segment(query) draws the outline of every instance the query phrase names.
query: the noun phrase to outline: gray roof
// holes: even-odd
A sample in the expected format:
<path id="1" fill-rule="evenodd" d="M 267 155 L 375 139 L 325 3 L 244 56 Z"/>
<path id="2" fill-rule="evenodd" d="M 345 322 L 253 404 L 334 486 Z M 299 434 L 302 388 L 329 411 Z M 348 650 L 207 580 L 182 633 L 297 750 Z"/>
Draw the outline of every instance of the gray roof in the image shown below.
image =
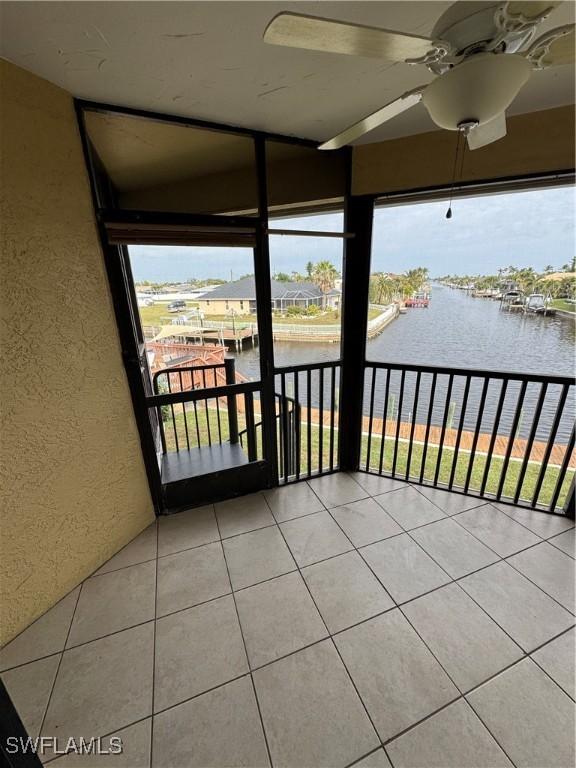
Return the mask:
<path id="1" fill-rule="evenodd" d="M 255 280 L 253 275 L 242 279 L 221 285 L 209 292 L 198 297 L 201 300 L 255 300 Z M 271 279 L 271 293 L 272 299 L 310 299 L 322 297 L 322 292 L 317 285 L 307 282 L 285 282 Z"/>

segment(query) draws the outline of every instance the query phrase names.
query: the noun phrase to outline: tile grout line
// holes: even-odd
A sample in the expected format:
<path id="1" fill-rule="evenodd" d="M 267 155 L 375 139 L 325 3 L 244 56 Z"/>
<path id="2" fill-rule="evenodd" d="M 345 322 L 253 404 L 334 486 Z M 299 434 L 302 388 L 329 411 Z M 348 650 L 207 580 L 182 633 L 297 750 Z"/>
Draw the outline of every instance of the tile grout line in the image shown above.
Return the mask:
<path id="1" fill-rule="evenodd" d="M 440 521 L 433 521 L 409 530 L 402 530 L 401 532 L 385 538 L 377 540 L 368 544 L 364 544 L 357 548 L 351 541 L 351 548 L 345 552 L 330 556 L 301 567 L 304 569 L 332 560 L 355 551 L 360 555 L 362 559 L 384 590 L 391 598 L 394 603 L 394 607 L 399 607 L 410 603 L 420 598 L 439 590 L 452 583 L 457 584 L 461 581 L 469 577 L 500 563 L 506 563 L 515 569 L 517 573 L 524 578 L 536 588 L 544 594 L 561 608 L 569 613 L 571 613 L 567 608 L 560 603 L 551 595 L 534 582 L 527 576 L 520 571 L 514 566 L 508 562 L 507 558 L 513 557 L 518 554 L 522 553 L 538 546 L 542 543 L 547 542 L 547 540 L 542 540 L 525 548 L 505 557 L 503 557 L 494 552 L 497 556 L 498 560 L 482 566 L 477 569 L 458 577 L 454 578 L 449 574 L 445 570 L 423 546 L 415 539 L 411 535 L 412 531 L 428 526 Z M 393 598 L 365 558 L 364 559 L 363 550 L 373 545 L 378 544 L 398 537 L 402 535 L 408 535 L 415 544 L 447 575 L 450 580 L 446 583 L 433 588 L 416 596 L 400 602 Z M 45 659 L 63 652 L 63 650 L 69 650 L 83 646 L 104 638 L 117 634 L 125 630 L 141 626 L 154 620 L 155 619 L 151 618 L 122 628 L 90 639 L 77 644 L 72 645 L 62 650 L 51 653 L 44 656 L 32 659 L 21 664 L 17 664 L 11 667 L 8 667 L 2 670 L 2 673 Z M 279 574 L 247 586 L 236 589 L 231 587 L 232 591 L 208 599 L 200 602 L 192 604 L 168 613 L 156 617 L 157 619 L 173 615 L 214 601 L 234 593 L 274 580 L 290 573 L 292 573 L 299 569 L 297 565 L 293 570 L 283 574 Z M 187 551 L 200 548 L 204 546 L 229 540 L 230 538 L 234 538 L 261 530 L 265 529 L 263 528 L 258 528 L 239 534 L 235 534 L 234 536 L 195 546 L 185 550 L 169 554 L 178 554 Z M 338 634 L 343 631 L 359 625 L 375 617 L 382 615 L 393 608 L 389 608 L 376 614 L 366 619 L 360 621 L 334 633 L 334 634 Z M 327 511 L 346 537 L 350 540 L 346 533 L 341 528 L 337 521 L 331 516 L 331 509 L 324 510 L 320 510 L 301 517 L 309 517 L 322 511 Z M 149 562 L 153 560 L 146 560 L 141 563 L 137 563 L 107 573 L 112 573 Z M 283 523 L 273 523 L 265 528 L 271 528 L 275 526 L 280 527 Z M 567 554 L 556 547 L 556 549 L 563 554 Z M 84 581 L 94 578 L 92 575 Z M 493 621 L 495 621 L 493 617 L 489 614 L 488 614 Z M 161 558 L 171 556 L 169 555 L 165 555 Z M 301 518 L 293 518 L 293 520 L 297 520 Z M 486 612 L 480 605 L 478 606 Z M 367 500 L 365 499 L 361 499 L 358 501 Z M 80 586 L 82 586 L 84 582 L 82 582 Z M 471 597 L 466 591 L 465 593 Z M 470 598 L 475 602 L 474 598 Z M 576 623 L 576 615 L 574 618 Z M 468 532 L 466 528 L 463 529 Z M 103 576 L 108 574 L 104 573 Z M 445 519 L 451 519 L 450 517 Z M 36 622 L 33 622 L 31 626 Z"/>
<path id="2" fill-rule="evenodd" d="M 155 692 L 156 670 L 156 646 L 157 624 L 158 590 L 159 529 L 158 519 L 156 520 L 156 549 L 155 572 L 154 610 L 153 631 L 153 647 L 152 670 L 152 683 L 151 720 L 151 726 L 149 752 L 150 768 L 153 768 L 153 756 L 155 716 Z"/>
<path id="3" fill-rule="evenodd" d="M 42 735 L 47 715 L 60 670 L 68 640 L 75 617 L 76 611 L 80 598 L 84 584 L 84 581 L 80 586 L 72 615 L 60 657 L 49 694 L 40 725 L 38 733 Z"/>
<path id="4" fill-rule="evenodd" d="M 479 687 L 485 684 L 495 677 L 504 672 L 508 669 L 524 660 L 526 658 L 531 658 L 531 660 L 537 665 L 539 669 L 542 669 L 538 663 L 533 659 L 531 657 L 531 654 L 535 653 L 539 649 L 544 647 L 555 640 L 562 635 L 570 631 L 571 631 L 572 627 L 571 627 L 564 630 L 553 638 L 548 639 L 547 641 L 541 644 L 541 645 L 529 652 L 524 652 L 523 650 L 523 656 L 519 659 L 512 663 L 509 667 L 505 667 L 504 669 L 499 671 L 494 675 L 481 683 L 476 687 Z M 62 651 L 57 652 L 53 654 L 49 654 L 48 656 L 41 658 L 48 658 L 52 656 L 60 654 L 61 656 L 56 674 L 53 682 L 52 689 L 44 714 L 44 715 L 41 728 L 43 726 L 47 711 L 49 707 L 50 701 L 52 694 L 58 675 L 64 652 L 68 650 L 65 645 Z M 66 642 L 68 641 L 68 637 L 70 633 L 73 621 L 75 616 L 76 610 L 80 597 L 84 583 L 83 581 L 80 586 L 79 594 L 78 595 L 76 601 L 72 618 L 69 625 L 67 637 Z M 489 567 L 492 565 L 494 565 L 498 562 L 507 562 L 506 558 L 500 556 L 495 553 L 498 557 L 499 558 L 495 563 L 491 563 L 486 566 L 484 566 L 476 571 L 471 573 L 474 573 Z M 547 593 L 543 590 L 537 585 L 535 584 L 527 577 L 519 571 L 518 572 L 538 589 L 556 602 L 558 602 Z M 546 670 L 542 670 L 558 687 L 565 695 L 569 695 L 564 690 L 557 682 L 546 673 Z M 451 580 L 449 583 L 453 583 L 458 584 L 458 580 L 459 581 L 472 574 L 466 574 L 462 577 L 458 577 L 458 579 L 453 579 L 448 575 Z M 528 547 L 525 549 L 530 549 L 535 547 L 542 543 L 544 541 L 548 541 L 548 539 L 543 539 L 537 534 L 536 534 L 541 540 L 535 544 Z M 333 639 L 333 635 L 335 635 L 345 631 L 353 627 L 348 627 L 343 630 L 339 630 L 338 632 L 331 634 L 330 631 L 328 636 L 332 639 Z M 460 696 L 459 698 L 464 698 L 476 688 L 473 688 L 468 691 Z M 398 604 L 395 600 L 393 600 L 394 605 L 391 609 L 387 609 L 392 611 L 393 607 L 398 607 L 400 608 L 402 604 Z M 357 551 L 362 557 L 361 553 L 358 548 L 353 545 L 352 546 L 354 551 Z M 168 709 L 174 708 L 172 707 L 174 706 L 178 706 L 185 702 L 178 702 L 178 703 L 167 708 Z M 554 534 L 550 539 L 560 535 L 565 532 L 563 530 L 562 532 Z M 111 634 L 117 634 L 117 633 L 125 630 L 130 628 L 126 627 L 121 630 L 118 630 L 118 632 L 110 633 Z M 376 618 L 374 617 L 369 617 L 369 618 L 358 623 L 360 624 L 370 620 L 372 618 Z M 415 540 L 410 535 L 410 531 L 401 531 L 404 533 L 408 533 L 408 534 L 413 541 Z M 85 643 L 79 645 L 83 645 L 88 643 L 92 642 L 97 639 L 102 639 L 100 638 L 94 638 L 94 640 L 88 641 Z M 564 551 L 557 547 L 554 547 L 563 554 L 568 554 L 564 552 L 562 552 Z M 446 586 L 448 585 L 443 585 L 440 587 L 438 587 L 430 591 L 435 591 L 442 588 L 442 586 Z M 180 611 L 176 611 L 176 613 L 181 611 L 181 610 L 186 610 L 191 607 L 195 607 L 193 606 L 189 606 L 189 607 L 181 609 L 180 608 Z M 490 615 L 487 611 L 483 611 L 494 621 L 496 621 Z M 450 516 L 448 516 L 448 518 L 455 517 L 463 513 L 456 513 L 456 515 Z M 332 559 L 341 555 L 339 554 L 326 559 L 324 560 Z M 293 655 L 293 653 L 297 653 L 300 650 L 305 650 L 303 649 L 299 649 L 298 651 L 294 651 L 294 652 L 290 654 L 287 654 L 287 656 Z M 272 526 L 273 525 L 277 525 L 280 529 L 280 526 L 277 521 L 270 526 L 271 528 Z M 297 565 L 297 569 L 300 573 L 302 575 L 300 566 Z M 429 553 L 424 550 L 425 553 L 435 562 L 433 558 L 429 555 Z M 413 727 L 414 727 L 418 724 L 424 721 L 419 721 L 419 723 L 415 724 L 408 729 L 409 730 Z M 391 740 L 398 738 L 401 734 L 397 734 Z M 334 519 L 331 514 L 330 509 L 326 509 L 329 513 L 331 518 Z M 34 659 L 29 662 L 24 663 L 26 664 L 31 663 L 39 659 Z M 477 537 L 469 531 L 466 532 L 470 533 L 474 538 L 478 538 Z M 318 642 L 323 642 L 323 641 L 328 638 L 321 638 L 323 639 L 316 642 L 320 643 Z M 489 549 L 491 549 L 491 548 L 487 546 L 484 542 L 480 542 Z M 235 591 L 241 591 L 239 590 L 232 590 L 232 595 L 234 595 Z M 424 595 L 420 595 L 414 598 L 412 599 L 414 600 Z M 13 669 L 23 665 L 16 665 L 16 667 L 13 667 L 9 669 Z M 512 557 L 514 555 L 519 553 L 513 553 L 513 554 L 508 556 L 508 557 Z M 336 520 L 334 520 L 340 529 L 342 529 L 341 528 Z M 423 548 L 418 542 L 416 542 L 420 548 L 424 549 Z M 159 557 L 157 553 L 156 562 L 158 562 Z M 213 599 L 209 601 L 204 601 L 206 602 L 210 602 L 215 599 L 219 599 L 217 598 L 213 598 Z M 280 659 L 276 659 L 271 662 L 269 662 L 270 664 Z M 278 578 L 282 575 L 286 574 L 281 574 L 281 575 L 271 578 Z M 197 695 L 202 695 L 208 691 L 205 691 L 200 694 Z M 246 675 L 243 675 L 238 678 L 234 678 L 236 679 L 240 679 L 240 677 L 244 677 Z M 260 712 L 259 711 L 260 717 L 262 723 L 262 717 Z M 466 530 L 460 523 L 457 523 L 461 526 L 460 527 L 465 529 Z M 157 539 L 158 537 L 158 524 L 157 526 Z M 348 538 L 347 534 L 343 531 L 344 535 Z M 510 518 L 515 522 L 517 522 L 514 518 Z M 432 713 L 432 714 L 427 717 L 430 717 L 436 713 Z M 306 585 L 307 586 L 306 580 L 304 579 L 303 579 Z M 136 563 L 132 565 L 137 565 L 141 563 Z M 254 687 L 254 682 L 252 677 L 252 682 Z M 264 735 L 266 740 L 266 735 L 264 730 Z M 423 641 L 427 648 L 429 648 L 428 647 L 424 641 Z M 220 687 L 222 686 L 220 685 L 215 687 L 216 688 Z M 365 498 L 374 498 L 369 496 Z M 363 545 L 364 547 L 367 546 L 371 546 L 369 545 Z M 282 658 L 286 658 L 286 656 L 282 656 L 284 657 L 279 657 Z M 296 520 L 299 518 L 294 518 L 292 519 Z M 387 539 L 382 539 L 384 540 L 380 540 L 380 541 L 384 541 Z M 111 573 L 115 571 L 111 571 L 107 573 Z M 313 598 L 312 598 L 315 605 L 316 604 Z M 314 643 L 310 645 L 314 645 L 318 643 Z M 252 676 L 252 672 L 250 672 L 251 678 Z M 360 698 L 363 704 L 363 702 L 361 696 Z M 363 557 L 362 559 L 364 563 L 365 562 Z M 321 614 L 320 614 L 321 617 L 323 621 L 323 618 Z M 77 646 L 72 646 L 72 648 L 75 647 L 79 647 Z M 265 498 L 266 503 L 268 503 L 266 499 Z M 244 533 L 249 533 L 249 531 L 248 531 Z M 411 600 L 409 601 L 405 601 L 407 602 L 411 602 Z M 558 605 L 562 605 L 559 602 Z M 385 611 L 381 613 L 386 613 L 386 611 Z M 268 664 L 266 665 L 262 665 L 264 666 L 268 666 Z M 239 535 L 244 535 L 242 534 L 236 534 Z M 519 550 L 522 551 L 527 551 L 525 550 Z M 178 554 L 176 553 L 170 553 L 173 554 Z M 142 561 L 145 562 L 150 562 L 148 561 Z M 325 562 L 323 561 L 317 561 L 320 562 Z M 221 685 L 227 684 L 228 683 L 225 683 Z M 387 592 L 385 588 L 383 589 Z M 155 619 L 156 617 L 156 612 L 155 614 Z M 195 697 L 197 696 L 193 697 L 191 698 L 197 698 Z M 141 720 L 145 719 L 147 718 L 143 718 Z M 345 505 L 340 505 L 343 506 L 347 506 Z M 470 511 L 468 510 L 463 510 L 466 511 Z M 309 513 L 312 514 L 316 514 L 314 513 Z M 398 535 L 402 535 L 400 534 L 395 534 Z M 393 538 L 391 537 L 386 537 L 389 538 Z M 125 566 L 128 567 L 132 567 L 130 566 Z M 405 614 L 402 611 L 403 615 Z M 358 626 L 356 625 L 351 625 L 354 626 Z M 59 759 L 57 758 L 52 758 L 55 759 Z M 480 507 L 476 507 L 476 509 L 478 508 Z M 308 516 L 310 515 L 306 515 L 304 516 Z M 259 530 L 261 529 L 257 529 L 255 530 Z M 482 541 L 480 540 L 478 539 L 478 541 Z M 376 543 L 378 542 L 374 542 L 372 543 Z M 204 545 L 200 545 L 198 546 L 202 546 Z M 302 566 L 303 568 L 306 566 Z M 106 574 L 102 574 L 100 575 L 104 575 Z M 91 578 L 93 577 L 89 577 L 87 578 Z M 250 586 L 254 586 L 256 585 L 252 585 Z M 316 606 L 317 610 L 318 610 L 317 606 Z M 482 606 L 478 607 L 482 608 Z M 148 622 L 144 622 L 142 623 L 146 623 Z M 497 622 L 495 622 L 498 626 Z M 140 721 L 136 721 L 134 722 L 138 722 Z M 124 726 L 122 727 L 126 727 L 128 726 Z M 360 760 L 363 758 L 359 758 Z M 521 526 L 521 523 L 517 523 L 520 524 Z M 534 533 L 533 531 L 530 532 Z M 560 606 L 563 607 L 564 609 L 564 606 Z M 258 669 L 262 667 L 257 668 Z M 352 503 L 354 502 L 349 502 Z M 273 513 L 272 514 L 274 517 Z M 436 522 L 438 521 L 433 521 Z M 433 523 L 428 523 L 431 524 Z M 424 524 L 427 525 L 429 524 Z M 267 527 L 269 526 L 264 526 Z M 526 529 L 529 530 L 531 529 Z M 569 530 L 571 529 L 566 529 Z M 232 537 L 227 537 L 230 538 Z M 186 550 L 181 550 L 184 551 Z M 116 569 L 119 570 L 121 569 Z M 519 569 L 514 569 L 517 570 Z M 230 580 L 230 575 L 229 578 Z M 267 581 L 269 580 L 264 580 Z M 245 587 L 248 588 L 250 587 Z M 429 593 L 424 593 L 427 594 Z M 172 614 L 167 614 L 170 615 Z M 382 614 L 377 614 L 380 615 Z M 239 616 L 238 619 L 239 621 Z M 135 625 L 138 626 L 140 625 Z M 309 647 L 311 646 L 306 646 Z M 9 670 L 4 670 L 7 671 Z M 227 681 L 230 682 L 232 681 Z M 213 690 L 215 689 L 210 689 Z M 455 702 L 450 702 L 453 703 Z M 448 706 L 450 705 L 445 705 Z M 426 719 L 428 718 L 423 718 Z"/>
<path id="5" fill-rule="evenodd" d="M 396 604 L 398 608 L 401 612 L 405 619 L 409 624 L 412 628 L 428 651 L 436 661 L 450 680 L 458 693 L 456 697 L 442 707 L 426 716 L 426 717 L 416 723 L 411 725 L 404 731 L 398 734 L 396 734 L 390 739 L 383 742 L 380 738 L 365 704 L 347 667 L 337 647 L 337 645 L 334 639 L 334 635 L 339 634 L 346 631 L 352 627 L 350 627 L 333 634 L 329 631 L 328 627 L 325 625 L 334 646 L 343 665 L 346 670 L 354 688 L 363 705 L 363 706 L 374 729 L 384 751 L 386 755 L 390 758 L 386 749 L 385 745 L 389 743 L 407 731 L 412 729 L 423 722 L 431 717 L 435 714 L 442 709 L 446 708 L 451 705 L 462 699 L 466 701 L 466 696 L 472 691 L 488 682 L 495 677 L 499 675 L 526 658 L 530 657 L 528 654 L 524 654 L 523 649 L 520 648 L 522 655 L 519 659 L 515 659 L 511 664 L 496 672 L 496 673 L 480 683 L 469 690 L 462 691 L 460 687 L 456 684 L 452 677 L 445 668 L 443 664 L 439 660 L 422 637 L 418 631 L 413 625 L 405 614 L 401 609 L 401 606 Z M 316 608 L 323 622 L 325 623 L 323 618 L 313 597 L 311 593 L 307 583 L 300 570 L 300 567 L 298 567 L 301 576 L 308 589 L 310 596 L 313 601 Z M 490 734 L 496 743 L 505 754 L 507 753 L 505 751 L 500 744 L 489 731 Z M 371 617 L 359 623 L 364 623 L 376 617 Z M 446 575 L 451 579 L 451 583 L 456 583 L 449 574 Z M 311 645 L 318 644 L 327 638 L 324 638 Z M 303 648 L 296 651 L 288 655 L 292 655 L 299 652 L 299 650 L 305 650 Z M 378 615 L 382 615 L 389 611 L 385 611 Z M 274 661 L 278 661 L 280 659 L 276 659 L 269 663 L 274 663 Z M 358 551 L 355 547 L 354 550 Z M 388 610 L 394 610 L 392 608 Z M 359 758 L 360 761 L 363 758 Z M 390 759 L 391 764 L 393 762 Z M 381 586 L 385 589 L 383 585 Z M 330 510 L 327 511 L 330 513 Z M 462 590 L 465 594 L 464 590 Z M 517 643 L 514 644 L 518 645 Z"/>
<path id="6" fill-rule="evenodd" d="M 513 666 L 524 658 L 529 657 L 529 654 L 526 654 L 526 655 L 522 657 L 523 658 L 516 661 L 511 665 L 509 666 Z M 543 647 L 546 645 L 550 642 L 552 642 L 551 638 L 539 647 Z M 501 670 L 494 675 L 494 677 L 500 674 L 505 671 L 506 671 L 507 668 L 503 669 L 505 670 Z M 174 707 L 173 706 L 180 706 L 178 705 L 185 702 L 178 702 L 177 704 L 173 705 L 166 709 L 170 709 Z M 478 687 L 484 684 L 493 678 L 488 678 L 488 680 L 481 683 L 480 683 Z M 461 698 L 468 694 L 469 693 L 474 689 L 469 690 L 466 694 L 462 694 L 460 698 Z M 311 645 L 314 645 L 320 642 L 322 642 L 327 638 L 322 638 L 322 640 L 316 641 L 318 642 Z M 563 634 L 571 630 L 569 629 L 571 628 L 564 630 L 565 631 L 559 634 Z M 415 727 L 418 724 L 424 721 L 419 721 L 419 723 L 415 724 L 409 728 Z M 400 734 L 396 734 L 393 738 L 393 739 L 398 738 Z M 292 653 L 286 655 L 293 655 L 293 653 L 296 653 L 300 651 L 295 651 Z M 270 664 L 280 659 L 276 659 L 271 662 L 268 663 Z M 539 649 L 533 649 L 535 650 L 530 652 L 533 653 Z M 207 692 L 203 692 L 200 694 L 196 694 L 198 695 L 202 695 Z M 430 717 L 431 716 L 436 713 L 430 713 L 432 714 L 428 716 Z M 395 605 L 397 605 L 395 601 L 393 601 Z M 217 688 L 222 686 L 216 686 L 216 688 Z M 333 636 L 329 634 L 330 638 L 331 637 Z M 264 666 L 268 666 L 268 664 L 266 665 L 262 665 Z M 347 631 L 345 630 L 340 630 L 343 631 Z M 298 649 L 301 650 L 305 650 L 303 649 Z M 284 657 L 279 657 L 282 658 L 286 658 Z M 466 577 L 462 577 L 460 578 L 464 578 Z M 185 610 L 187 609 L 183 609 L 181 610 Z M 361 622 L 359 623 L 363 623 L 365 622 Z M 238 679 L 240 678 L 236 678 L 234 679 Z M 564 693 L 563 689 L 561 689 Z M 369 620 L 368 618 L 366 621 Z M 243 677 L 244 675 L 240 676 Z M 300 570 L 299 567 L 298 570 Z M 331 559 L 333 558 L 328 558 Z M 490 566 L 485 566 L 488 567 Z M 278 577 L 273 577 L 276 578 Z M 451 580 L 454 581 L 456 580 Z M 413 598 L 416 599 L 418 598 Z M 375 617 L 370 617 L 373 618 Z M 339 633 L 334 633 L 337 634 Z M 552 638 L 555 639 L 557 638 Z M 311 646 L 306 646 L 309 647 Z M 230 682 L 232 681 L 227 681 Z M 194 698 L 196 697 L 191 697 Z M 450 702 L 453 703 L 455 702 Z M 445 705 L 448 706 L 450 705 Z M 361 759 L 363 758 L 358 758 Z"/>
<path id="7" fill-rule="evenodd" d="M 463 699 L 465 703 L 465 706 L 467 706 L 480 723 L 486 730 L 490 735 L 496 744 L 501 750 L 508 759 L 512 765 L 516 767 L 517 763 L 513 760 L 511 756 L 504 747 L 498 740 L 495 735 L 492 731 L 490 727 L 484 722 L 468 699 L 464 695 Z"/>
<path id="8" fill-rule="evenodd" d="M 365 703 L 359 692 L 355 683 L 347 667 L 333 638 L 329 628 L 316 602 L 308 584 L 302 573 L 300 567 L 295 558 L 294 559 L 301 579 L 304 584 L 317 613 L 325 627 L 328 636 L 314 643 L 315 645 L 326 640 L 330 640 L 344 668 L 360 702 L 372 727 L 374 733 L 381 746 L 382 742 L 371 716 Z M 294 556 L 291 551 L 282 531 L 279 529 L 285 543 L 294 558 Z"/>
<path id="9" fill-rule="evenodd" d="M 245 654 L 248 672 L 251 682 L 263 736 L 270 766 L 273 766 L 272 758 L 267 734 L 265 728 L 260 704 L 254 680 L 253 673 L 247 649 L 246 642 L 235 595 L 233 588 L 232 581 L 224 547 L 221 540 L 220 544 L 226 568 L 237 619 Z M 214 507 L 214 515 L 219 534 L 221 533 L 215 506 Z M 267 502 L 262 494 L 266 506 Z"/>

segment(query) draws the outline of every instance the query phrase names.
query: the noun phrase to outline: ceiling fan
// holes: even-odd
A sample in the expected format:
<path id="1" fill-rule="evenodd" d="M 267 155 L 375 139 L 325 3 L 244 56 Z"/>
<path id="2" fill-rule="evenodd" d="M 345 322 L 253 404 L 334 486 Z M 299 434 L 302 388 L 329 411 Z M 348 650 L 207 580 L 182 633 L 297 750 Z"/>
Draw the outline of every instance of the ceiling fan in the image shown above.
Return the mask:
<path id="1" fill-rule="evenodd" d="M 531 76 L 532 70 L 573 63 L 575 42 L 574 24 L 557 27 L 534 40 L 537 28 L 560 4 L 557 0 L 494 2 L 470 2 L 463 0 L 453 4 L 438 20 L 429 38 L 378 28 L 287 12 L 281 13 L 270 22 L 264 33 L 264 41 L 271 44 L 327 52 L 377 58 L 414 65 L 424 65 L 437 77 L 429 84 L 410 90 L 319 146 L 321 150 L 339 149 L 422 101 L 434 122 L 441 128 L 465 133 L 469 149 L 476 149 L 501 139 L 506 135 L 505 111 Z"/>

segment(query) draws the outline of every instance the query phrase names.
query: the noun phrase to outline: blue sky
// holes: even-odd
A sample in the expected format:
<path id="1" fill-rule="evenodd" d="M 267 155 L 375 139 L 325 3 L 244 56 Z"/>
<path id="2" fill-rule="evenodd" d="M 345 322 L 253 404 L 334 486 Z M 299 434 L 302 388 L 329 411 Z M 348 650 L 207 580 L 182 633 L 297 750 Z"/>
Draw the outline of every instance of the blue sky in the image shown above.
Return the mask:
<path id="1" fill-rule="evenodd" d="M 445 217 L 447 202 L 437 202 L 380 208 L 375 212 L 372 270 L 398 272 L 419 266 L 427 267 L 432 275 L 455 274 L 488 274 L 508 265 L 531 266 L 538 271 L 550 264 L 558 268 L 572 259 L 576 250 L 574 213 L 576 201 L 574 187 L 460 199 L 453 202 L 453 216 L 449 221 Z M 135 280 L 147 280 L 160 282 L 213 277 L 228 280 L 252 271 L 252 251 L 245 249 L 210 249 L 197 247 L 131 246 L 130 250 Z M 342 244 L 340 240 L 278 236 L 270 238 L 272 272 L 305 271 L 306 262 L 327 259 L 341 269 Z M 332 214 L 273 222 L 275 227 L 337 231 L 342 225 L 342 215 Z"/>

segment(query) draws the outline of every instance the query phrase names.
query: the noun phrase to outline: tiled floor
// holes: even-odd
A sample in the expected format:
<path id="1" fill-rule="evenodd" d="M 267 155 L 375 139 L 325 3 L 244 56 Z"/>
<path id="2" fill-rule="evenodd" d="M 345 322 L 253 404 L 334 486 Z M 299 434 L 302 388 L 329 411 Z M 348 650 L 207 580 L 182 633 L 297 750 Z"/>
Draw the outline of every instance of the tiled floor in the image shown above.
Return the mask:
<path id="1" fill-rule="evenodd" d="M 360 766 L 380 768 L 492 768 L 498 766 L 573 768 L 574 762 L 574 527 L 569 520 L 357 473 L 338 474 L 160 519 L 0 652 L 1 674 L 31 735 L 102 737 L 119 736 L 123 741 L 123 755 L 94 757 L 45 755 L 56 767 L 185 768 L 216 766 Z"/>

